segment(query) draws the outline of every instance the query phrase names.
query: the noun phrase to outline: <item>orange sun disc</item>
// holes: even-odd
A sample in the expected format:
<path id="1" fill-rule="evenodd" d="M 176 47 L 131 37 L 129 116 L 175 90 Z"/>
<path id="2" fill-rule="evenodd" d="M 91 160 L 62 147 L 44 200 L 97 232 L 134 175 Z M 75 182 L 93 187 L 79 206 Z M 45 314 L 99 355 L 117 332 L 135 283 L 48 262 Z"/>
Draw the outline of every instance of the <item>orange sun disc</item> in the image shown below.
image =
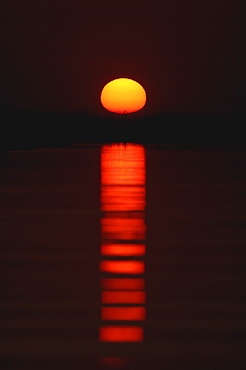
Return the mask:
<path id="1" fill-rule="evenodd" d="M 131 79 L 125 78 L 120 78 L 111 81 L 105 85 L 101 93 L 101 102 L 104 108 L 111 112 L 123 114 L 130 113 L 138 111 L 144 107 L 146 103 L 146 93 L 143 87 L 137 82 Z"/>

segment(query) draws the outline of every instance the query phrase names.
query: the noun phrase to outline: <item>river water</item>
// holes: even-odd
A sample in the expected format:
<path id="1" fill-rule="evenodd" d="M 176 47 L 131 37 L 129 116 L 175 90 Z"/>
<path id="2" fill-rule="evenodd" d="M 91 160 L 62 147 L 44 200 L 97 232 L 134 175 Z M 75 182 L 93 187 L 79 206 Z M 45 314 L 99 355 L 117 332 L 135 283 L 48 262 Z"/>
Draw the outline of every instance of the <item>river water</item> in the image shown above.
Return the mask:
<path id="1" fill-rule="evenodd" d="M 1 298 L 0 302 L 1 320 L 0 354 L 1 370 L 10 369 L 141 369 L 244 369 L 246 364 L 245 331 L 246 327 L 245 312 L 245 241 L 246 152 L 232 147 L 214 148 L 181 148 L 147 145 L 116 144 L 112 145 L 79 145 L 67 148 L 8 151 L 1 156 L 1 203 L 0 207 L 1 229 Z"/>

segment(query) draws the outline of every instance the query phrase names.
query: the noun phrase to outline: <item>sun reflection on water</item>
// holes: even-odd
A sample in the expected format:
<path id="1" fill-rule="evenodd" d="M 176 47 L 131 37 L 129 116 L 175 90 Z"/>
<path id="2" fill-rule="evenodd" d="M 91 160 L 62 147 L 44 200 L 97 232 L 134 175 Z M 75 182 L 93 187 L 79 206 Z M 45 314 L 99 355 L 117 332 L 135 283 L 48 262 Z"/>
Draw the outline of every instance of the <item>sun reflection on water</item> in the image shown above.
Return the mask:
<path id="1" fill-rule="evenodd" d="M 145 165 L 145 149 L 140 145 L 126 144 L 128 145 L 118 144 L 120 145 L 103 146 L 101 150 L 101 257 L 100 265 L 101 279 L 101 326 L 99 330 L 99 341 L 104 342 L 120 342 L 125 343 L 142 342 L 144 338 L 143 322 L 146 318 L 146 309 L 145 278 L 144 280 L 145 264 L 144 258 L 145 252 L 145 237 L 146 233 L 145 216 L 145 178 L 146 174 Z"/>

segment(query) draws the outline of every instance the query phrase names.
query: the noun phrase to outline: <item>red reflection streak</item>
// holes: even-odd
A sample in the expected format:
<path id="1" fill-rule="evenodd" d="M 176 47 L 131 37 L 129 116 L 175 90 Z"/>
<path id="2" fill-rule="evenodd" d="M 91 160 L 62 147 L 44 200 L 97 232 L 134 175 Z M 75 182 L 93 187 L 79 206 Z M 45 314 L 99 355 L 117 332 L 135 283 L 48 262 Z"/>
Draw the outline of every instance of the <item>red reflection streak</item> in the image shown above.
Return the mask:
<path id="1" fill-rule="evenodd" d="M 145 188 L 142 186 L 115 186 L 103 186 L 101 193 L 101 210 L 110 212 L 111 211 L 133 211 L 137 210 L 140 211 L 144 211 L 145 207 Z"/>
<path id="2" fill-rule="evenodd" d="M 136 326 L 117 326 L 113 325 L 115 326 L 105 326 L 100 328 L 99 338 L 101 341 L 112 342 L 139 342 L 143 341 L 143 328 Z"/>
<path id="3" fill-rule="evenodd" d="M 102 289 L 107 290 L 143 290 L 145 287 L 145 283 L 144 279 L 136 278 L 104 278 L 106 279 L 101 279 L 101 285 Z"/>
<path id="4" fill-rule="evenodd" d="M 145 227 L 144 220 L 142 219 L 122 218 L 118 218 L 114 217 L 116 218 L 102 218 L 101 220 L 101 224 L 102 232 L 131 232 L 140 232 L 144 233 L 145 231 Z"/>
<path id="5" fill-rule="evenodd" d="M 145 307 L 137 306 L 135 307 L 103 307 L 101 313 L 102 317 L 102 320 L 118 320 L 137 321 L 141 321 L 145 320 L 146 316 Z"/>
<path id="6" fill-rule="evenodd" d="M 113 273 L 126 274 L 143 274 L 144 272 L 144 262 L 140 261 L 111 261 L 105 260 L 100 262 L 100 271 L 105 272 Z"/>
<path id="7" fill-rule="evenodd" d="M 115 256 L 141 256 L 145 254 L 145 245 L 135 244 L 102 244 L 101 247 L 101 253 L 102 255 Z"/>
<path id="8" fill-rule="evenodd" d="M 102 147 L 102 156 L 101 185 L 108 185 L 112 184 L 117 185 L 144 185 L 145 183 L 144 149 L 140 146 L 134 145 L 113 145 L 110 147 Z"/>
<path id="9" fill-rule="evenodd" d="M 101 255 L 110 257 L 110 259 L 100 261 L 100 271 L 111 277 L 101 279 L 101 301 L 102 305 L 101 312 L 101 319 L 106 321 L 145 321 L 146 314 L 144 305 L 146 301 L 145 282 L 143 278 L 132 278 L 128 275 L 145 274 L 145 265 L 144 261 L 133 259 L 145 255 L 145 246 L 144 242 L 146 233 L 145 218 L 146 195 L 145 184 L 145 152 L 143 147 L 139 145 L 121 145 L 103 146 L 101 154 L 101 211 L 103 211 L 101 219 Z M 106 342 L 141 342 L 143 338 L 143 327 L 131 325 L 112 325 L 100 327 L 99 340 Z M 117 274 L 121 274 L 125 277 L 117 278 Z M 123 259 L 130 256 L 131 260 Z M 118 260 L 113 260 L 114 255 Z"/>
<path id="10" fill-rule="evenodd" d="M 103 291 L 102 294 L 102 298 L 101 300 L 103 304 L 111 304 L 115 303 L 122 304 L 144 304 L 145 302 L 145 292 L 143 291 Z"/>
<path id="11" fill-rule="evenodd" d="M 111 218 L 102 218 L 101 221 L 101 227 L 102 237 L 105 239 L 111 239 L 132 240 L 134 239 L 139 240 L 143 240 L 145 237 L 145 224 L 143 219 Z"/>

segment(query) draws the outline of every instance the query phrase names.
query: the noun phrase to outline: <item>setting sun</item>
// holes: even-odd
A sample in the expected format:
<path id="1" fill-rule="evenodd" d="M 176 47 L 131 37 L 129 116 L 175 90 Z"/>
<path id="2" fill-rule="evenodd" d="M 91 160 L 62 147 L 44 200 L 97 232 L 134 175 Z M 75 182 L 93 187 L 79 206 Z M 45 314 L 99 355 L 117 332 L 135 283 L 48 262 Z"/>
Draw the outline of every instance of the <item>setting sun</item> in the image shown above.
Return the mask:
<path id="1" fill-rule="evenodd" d="M 101 102 L 104 108 L 112 112 L 121 114 L 130 113 L 138 111 L 144 107 L 146 103 L 146 93 L 143 87 L 137 82 L 133 80 L 126 78 L 120 78 L 112 81 L 105 85 L 101 93 Z"/>

